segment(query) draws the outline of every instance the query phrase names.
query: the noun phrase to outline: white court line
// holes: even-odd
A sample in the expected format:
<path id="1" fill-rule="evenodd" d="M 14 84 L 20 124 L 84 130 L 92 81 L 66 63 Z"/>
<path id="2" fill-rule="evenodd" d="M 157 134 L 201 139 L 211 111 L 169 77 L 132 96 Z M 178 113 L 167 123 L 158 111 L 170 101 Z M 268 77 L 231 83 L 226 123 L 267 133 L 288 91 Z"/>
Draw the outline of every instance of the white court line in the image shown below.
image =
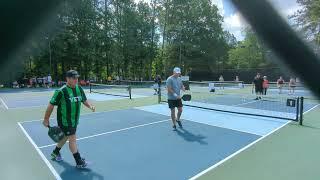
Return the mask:
<path id="1" fill-rule="evenodd" d="M 9 108 L 8 107 L 2 98 L 0 96 L 0 100 L 4 106 L 8 111 Z"/>
<path id="2" fill-rule="evenodd" d="M 34 122 L 43 121 L 43 119 L 39 119 L 41 120 L 34 120 L 24 121 L 18 122 L 22 124 L 25 123 L 29 123 Z M 50 118 L 50 122 L 52 120 L 56 120 L 54 118 Z M 85 114 L 84 113 L 84 115 L 85 115 Z"/>
<path id="3" fill-rule="evenodd" d="M 119 111 L 126 110 L 135 109 L 139 107 L 143 107 L 145 106 L 138 106 L 138 107 L 134 107 L 127 109 L 116 109 L 104 111 L 94 112 L 89 112 L 81 114 L 81 116 L 83 116 L 97 114 L 110 112 Z M 23 123 L 25 123 L 39 121 L 43 121 L 43 119 L 37 119 L 39 120 L 34 120 L 22 121 L 18 122 L 22 124 Z M 50 118 L 50 120 L 54 119 L 55 118 Z M 139 110 L 143 111 L 141 109 L 137 109 Z M 150 112 L 148 113 L 153 113 L 151 112 Z"/>
<path id="4" fill-rule="evenodd" d="M 234 105 L 231 106 L 239 106 L 252 103 L 256 102 L 258 101 L 254 100 L 253 101 L 242 103 Z"/>
<path id="5" fill-rule="evenodd" d="M 77 139 L 77 141 L 87 139 L 96 137 L 108 134 L 117 133 L 115 132 L 120 132 L 128 130 L 137 128 L 151 125 L 160 123 L 165 122 L 170 120 L 172 119 L 165 119 L 167 120 L 163 120 L 150 123 L 143 124 L 130 127 L 116 130 L 106 132 L 98 134 L 93 135 L 80 138 Z M 46 145 L 38 147 L 40 149 L 53 146 L 57 145 L 55 144 L 48 144 L 50 145 Z"/>
<path id="6" fill-rule="evenodd" d="M 218 125 L 214 125 L 209 123 L 201 122 L 196 121 L 184 118 L 181 119 L 191 122 L 200 124 L 205 125 L 207 125 L 213 127 L 221 128 L 223 129 L 235 131 L 248 134 L 255 135 L 260 137 L 262 136 L 261 134 L 257 134 L 252 132 L 245 131 L 227 127 L 220 126 Z M 146 112 L 150 112 L 150 111 L 142 109 L 139 109 L 138 107 L 134 109 L 136 109 L 141 110 Z M 162 115 L 164 114 L 157 113 L 157 114 Z M 187 108 L 191 108 L 193 107 L 189 107 Z M 201 108 L 200 111 L 202 111 Z M 205 111 L 207 110 L 202 110 Z M 222 113 L 224 113 L 223 111 Z"/>
<path id="7" fill-rule="evenodd" d="M 42 152 L 37 146 L 35 143 L 23 127 L 18 121 L 18 124 L 21 129 L 30 142 L 36 150 L 42 159 L 46 164 L 54 176 L 57 180 L 62 180 L 62 178 L 60 176 L 50 163 L 46 158 L 44 154 Z"/>
<path id="8" fill-rule="evenodd" d="M 48 105 L 41 105 L 37 106 L 28 106 L 16 107 L 8 108 L 11 109 L 30 109 L 28 108 L 32 109 L 30 108 L 36 108 L 45 107 Z"/>
<path id="9" fill-rule="evenodd" d="M 185 120 L 195 123 L 206 125 L 210 126 L 224 129 L 229 130 L 235 131 L 248 134 L 255 135 L 260 137 L 263 135 L 255 133 L 241 130 L 236 129 L 227 127 L 219 126 L 208 123 L 203 122 L 199 122 L 195 121 L 182 118 L 184 120 Z"/>
<path id="10" fill-rule="evenodd" d="M 256 140 L 244 147 L 232 154 L 210 167 L 201 172 L 194 176 L 189 179 L 190 180 L 195 180 L 203 175 L 217 167 L 225 162 L 230 159 L 237 155 L 243 151 L 247 149 L 268 136 L 277 131 L 285 126 L 291 122 L 289 120 L 288 122 L 275 129 L 264 136 Z"/>
<path id="11" fill-rule="evenodd" d="M 310 109 L 305 112 L 303 112 L 303 114 L 307 113 L 318 107 L 320 104 L 318 104 L 316 105 Z"/>

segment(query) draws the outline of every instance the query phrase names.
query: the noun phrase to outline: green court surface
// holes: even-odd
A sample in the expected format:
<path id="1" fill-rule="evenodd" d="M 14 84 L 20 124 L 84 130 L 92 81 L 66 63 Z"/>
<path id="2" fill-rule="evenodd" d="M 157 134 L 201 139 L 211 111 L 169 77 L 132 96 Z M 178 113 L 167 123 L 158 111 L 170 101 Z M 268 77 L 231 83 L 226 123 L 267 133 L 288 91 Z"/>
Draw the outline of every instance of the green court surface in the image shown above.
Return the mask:
<path id="1" fill-rule="evenodd" d="M 224 160 L 224 162 L 208 169 L 197 179 L 210 180 L 214 179 L 223 180 L 288 180 L 314 180 L 320 177 L 319 165 L 320 159 L 320 141 L 318 141 L 320 134 L 320 108 L 319 106 L 304 114 L 304 125 L 300 126 L 297 122 L 292 122 L 247 148 L 238 152 L 234 156 Z M 0 179 L 6 180 L 10 180 L 33 179 L 31 180 L 55 179 L 50 170 L 41 158 L 35 149 L 22 132 L 17 123 L 18 122 L 42 119 L 45 111 L 45 107 L 22 108 L 16 109 L 7 109 L 2 106 L 0 108 L 0 120 L 1 124 L 0 129 L 0 142 L 1 146 L 0 151 L 2 157 L 0 165 L 1 172 Z M 157 104 L 157 96 L 150 96 L 131 100 L 125 99 L 107 101 L 95 102 L 98 111 L 108 111 Z M 238 91 L 238 93 L 247 93 L 249 88 Z M 82 114 L 90 113 L 87 109 L 83 108 Z M 45 92 L 49 97 L 53 92 Z M 36 93 L 30 94 L 36 97 Z M 205 155 L 210 157 L 210 153 Z M 19 96 L 19 92 L 15 95 Z"/>

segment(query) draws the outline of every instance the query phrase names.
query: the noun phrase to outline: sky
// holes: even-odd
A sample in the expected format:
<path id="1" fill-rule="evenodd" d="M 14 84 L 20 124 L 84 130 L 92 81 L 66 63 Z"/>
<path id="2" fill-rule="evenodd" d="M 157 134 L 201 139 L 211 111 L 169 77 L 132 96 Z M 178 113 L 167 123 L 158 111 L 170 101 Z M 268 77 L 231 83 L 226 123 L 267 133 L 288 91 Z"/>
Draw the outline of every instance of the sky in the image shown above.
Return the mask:
<path id="1" fill-rule="evenodd" d="M 245 28 L 247 24 L 243 18 L 241 16 L 238 10 L 234 8 L 230 0 L 212 0 L 213 4 L 217 5 L 219 9 L 220 14 L 224 17 L 223 28 L 231 33 L 236 37 L 238 41 L 244 40 L 244 36 L 242 32 L 244 28 Z M 296 0 L 269 0 L 274 6 L 282 16 L 283 18 L 288 20 L 288 16 L 291 15 L 300 8 L 298 4 L 297 5 Z M 137 2 L 141 1 L 150 2 L 150 0 L 133 0 Z"/>
<path id="2" fill-rule="evenodd" d="M 242 32 L 242 31 L 247 24 L 243 18 L 241 16 L 238 10 L 234 8 L 230 0 L 213 0 L 213 3 L 216 4 L 219 9 L 220 14 L 224 17 L 223 28 L 231 33 L 236 37 L 238 41 L 243 40 L 244 36 Z M 296 0 L 269 0 L 282 16 L 284 19 L 288 20 L 288 16 L 291 15 L 300 8 L 298 4 L 297 5 Z"/>

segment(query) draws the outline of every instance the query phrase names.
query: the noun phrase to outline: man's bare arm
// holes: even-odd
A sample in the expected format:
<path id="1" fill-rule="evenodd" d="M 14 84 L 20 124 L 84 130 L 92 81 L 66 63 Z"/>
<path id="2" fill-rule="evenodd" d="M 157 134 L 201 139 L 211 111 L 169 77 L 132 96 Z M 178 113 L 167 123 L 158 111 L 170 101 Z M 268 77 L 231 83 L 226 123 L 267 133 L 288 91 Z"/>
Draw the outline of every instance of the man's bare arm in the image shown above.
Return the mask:
<path id="1" fill-rule="evenodd" d="M 49 120 L 51 115 L 54 108 L 54 106 L 53 105 L 49 103 L 46 110 L 43 123 L 44 126 L 47 127 L 49 126 Z"/>
<path id="2" fill-rule="evenodd" d="M 94 112 L 95 112 L 95 106 L 91 105 L 88 101 L 86 101 L 82 103 L 86 106 L 86 107 L 90 109 Z"/>

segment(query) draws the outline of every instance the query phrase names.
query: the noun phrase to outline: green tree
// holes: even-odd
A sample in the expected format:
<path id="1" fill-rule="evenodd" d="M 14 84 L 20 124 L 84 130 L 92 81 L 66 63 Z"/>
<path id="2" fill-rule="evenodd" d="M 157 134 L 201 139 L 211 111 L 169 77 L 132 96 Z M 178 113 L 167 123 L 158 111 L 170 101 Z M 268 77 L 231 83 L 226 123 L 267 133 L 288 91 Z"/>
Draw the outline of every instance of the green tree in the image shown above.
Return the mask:
<path id="1" fill-rule="evenodd" d="M 237 44 L 234 48 L 230 49 L 228 53 L 228 68 L 235 69 L 242 69 L 257 68 L 261 68 L 270 66 L 271 64 L 266 58 L 267 50 L 262 42 L 258 40 L 257 36 L 255 34 L 251 29 L 247 28 L 245 31 L 245 39 Z"/>
<path id="2" fill-rule="evenodd" d="M 227 49 L 225 48 L 227 45 L 221 24 L 223 19 L 218 12 L 218 8 L 208 0 L 192 0 L 188 1 L 176 0 L 164 1 L 160 20 L 165 41 L 162 42 L 167 47 L 162 49 L 166 51 L 167 62 L 166 62 L 165 68 L 168 74 L 173 66 L 181 66 L 184 72 L 185 71 L 190 68 L 196 71 L 212 71 L 216 66 L 216 62 L 224 61 L 224 57 L 227 53 Z"/>

